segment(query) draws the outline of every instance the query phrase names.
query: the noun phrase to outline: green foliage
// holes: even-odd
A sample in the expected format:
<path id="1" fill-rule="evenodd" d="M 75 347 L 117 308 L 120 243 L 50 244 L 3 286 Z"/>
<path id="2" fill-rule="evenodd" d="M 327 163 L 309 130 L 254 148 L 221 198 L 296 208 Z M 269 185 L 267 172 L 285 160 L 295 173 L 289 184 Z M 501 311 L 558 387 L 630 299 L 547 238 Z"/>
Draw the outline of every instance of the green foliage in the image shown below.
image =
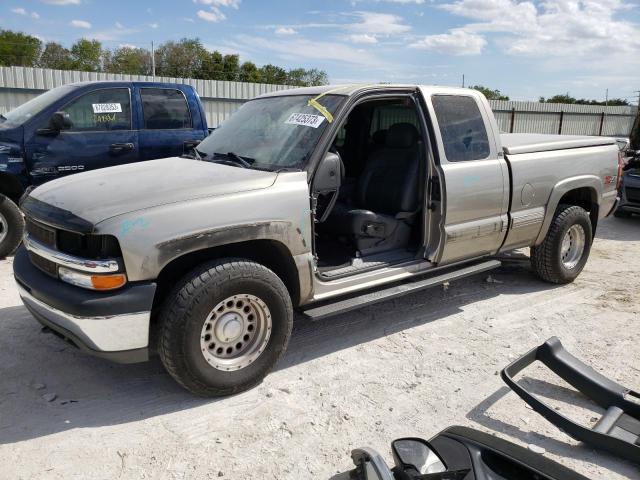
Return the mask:
<path id="1" fill-rule="evenodd" d="M 239 54 L 224 55 L 220 52 L 207 50 L 199 39 L 184 38 L 178 41 L 167 41 L 155 50 L 156 75 L 160 76 L 282 84 L 297 86 L 321 85 L 329 83 L 327 75 L 323 70 L 298 68 L 289 70 L 270 64 L 258 67 L 252 62 L 240 62 Z M 115 73 L 150 75 L 152 71 L 151 53 L 149 49 L 124 46 L 111 50 L 104 49 L 100 41 L 80 38 L 69 50 L 57 42 L 48 42 L 42 51 L 42 41 L 32 36 L 8 30 L 0 30 L 0 65 L 35 66 L 46 68 L 69 70 L 100 71 Z"/>
<path id="2" fill-rule="evenodd" d="M 45 46 L 44 50 L 38 62 L 38 66 L 45 68 L 67 70 L 72 68 L 71 52 L 60 44 L 55 42 L 48 42 Z"/>
<path id="3" fill-rule="evenodd" d="M 73 44 L 70 51 L 71 55 L 71 69 L 94 72 L 101 71 L 103 54 L 101 42 L 97 40 L 90 40 L 82 38 Z"/>
<path id="4" fill-rule="evenodd" d="M 493 90 L 487 87 L 480 85 L 476 85 L 468 88 L 474 89 L 481 92 L 487 99 L 492 100 L 507 100 L 511 99 L 508 96 L 504 95 L 497 89 Z"/>
<path id="5" fill-rule="evenodd" d="M 8 30 L 0 30 L 0 65 L 5 66 L 35 66 L 41 54 L 42 46 L 42 42 L 36 37 L 19 32 L 15 32 Z"/>
<path id="6" fill-rule="evenodd" d="M 103 54 L 104 70 L 110 73 L 118 73 L 142 75 L 149 75 L 151 72 L 151 55 L 149 51 L 145 49 L 125 46 L 116 49 L 112 52 L 107 51 Z"/>
<path id="7" fill-rule="evenodd" d="M 539 98 L 539 102 L 544 103 L 557 103 L 572 104 L 589 105 L 628 106 L 629 104 L 628 100 L 617 98 L 610 99 L 607 101 L 602 101 L 583 99 L 579 99 L 572 97 L 568 92 L 565 94 L 559 94 L 548 98 L 542 97 Z"/>

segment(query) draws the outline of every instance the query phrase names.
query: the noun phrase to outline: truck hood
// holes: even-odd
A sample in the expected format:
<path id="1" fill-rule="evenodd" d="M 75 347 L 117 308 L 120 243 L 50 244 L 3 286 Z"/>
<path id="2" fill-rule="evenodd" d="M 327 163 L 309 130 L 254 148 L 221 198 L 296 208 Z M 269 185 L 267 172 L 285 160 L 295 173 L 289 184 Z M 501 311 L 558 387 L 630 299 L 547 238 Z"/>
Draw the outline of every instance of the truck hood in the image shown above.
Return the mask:
<path id="1" fill-rule="evenodd" d="M 99 222 L 118 215 L 166 204 L 187 201 L 204 197 L 225 195 L 266 188 L 272 185 L 277 177 L 276 173 L 242 168 L 177 157 L 147 161 L 107 168 L 76 174 L 49 182 L 37 188 L 30 193 L 30 198 L 38 202 L 37 216 L 46 222 L 46 205 L 54 207 L 51 212 L 54 217 L 64 211 L 66 217 L 78 217 L 86 223 L 94 225 Z"/>

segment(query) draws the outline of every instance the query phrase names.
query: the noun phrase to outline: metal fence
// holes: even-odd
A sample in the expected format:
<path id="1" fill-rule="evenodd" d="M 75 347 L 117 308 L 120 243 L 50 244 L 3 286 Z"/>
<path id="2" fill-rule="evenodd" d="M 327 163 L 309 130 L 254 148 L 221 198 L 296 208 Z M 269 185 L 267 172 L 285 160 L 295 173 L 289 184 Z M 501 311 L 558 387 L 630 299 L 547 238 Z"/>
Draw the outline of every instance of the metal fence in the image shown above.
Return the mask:
<path id="1" fill-rule="evenodd" d="M 0 67 L 0 113 L 6 112 L 49 89 L 69 83 L 84 81 L 115 80 L 124 81 L 157 81 L 192 85 L 198 91 L 204 106 L 209 126 L 216 127 L 244 102 L 261 94 L 288 88 L 288 86 L 227 81 L 205 80 L 137 75 L 114 74 L 21 67 Z M 605 107 L 600 106 L 509 101 L 489 101 L 502 132 L 627 136 L 631 130 L 636 111 L 636 107 L 626 106 Z"/>

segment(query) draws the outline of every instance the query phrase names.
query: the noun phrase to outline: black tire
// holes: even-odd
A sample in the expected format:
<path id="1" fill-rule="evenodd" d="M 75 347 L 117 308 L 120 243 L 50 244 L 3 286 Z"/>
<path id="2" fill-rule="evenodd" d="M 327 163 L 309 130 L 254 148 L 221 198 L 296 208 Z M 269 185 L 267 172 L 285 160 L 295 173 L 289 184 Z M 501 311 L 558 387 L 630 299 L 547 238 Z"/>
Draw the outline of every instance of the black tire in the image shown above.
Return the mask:
<path id="1" fill-rule="evenodd" d="M 629 212 L 623 210 L 617 209 L 614 212 L 614 217 L 619 218 L 630 218 L 632 214 Z"/>
<path id="2" fill-rule="evenodd" d="M 10 199 L 4 195 L 0 194 L 0 228 L 0 254 L 0 258 L 4 258 L 14 252 L 21 242 L 24 234 L 25 224 L 23 216 L 17 205 Z"/>
<path id="3" fill-rule="evenodd" d="M 572 282 L 582 271 L 588 259 L 592 242 L 592 227 L 589 215 L 582 207 L 569 205 L 559 205 L 556 211 L 546 236 L 541 244 L 531 248 L 531 264 L 538 277 L 547 282 L 558 284 L 564 284 Z M 563 240 L 568 230 L 575 225 L 580 225 L 584 233 L 584 247 L 581 256 L 573 268 L 567 268 L 563 263 L 561 256 Z"/>
<path id="4" fill-rule="evenodd" d="M 291 334 L 293 322 L 293 310 L 290 295 L 279 277 L 263 265 L 248 260 L 227 258 L 211 262 L 192 271 L 180 281 L 168 298 L 160 314 L 159 354 L 166 369 L 175 380 L 192 393 L 208 397 L 228 395 L 246 390 L 260 383 L 273 367 L 286 349 Z M 264 350 L 248 365 L 233 371 L 226 371 L 213 367 L 207 360 L 201 348 L 201 336 L 207 317 L 218 304 L 230 296 L 248 294 L 259 298 L 269 309 L 271 321 L 271 332 Z"/>

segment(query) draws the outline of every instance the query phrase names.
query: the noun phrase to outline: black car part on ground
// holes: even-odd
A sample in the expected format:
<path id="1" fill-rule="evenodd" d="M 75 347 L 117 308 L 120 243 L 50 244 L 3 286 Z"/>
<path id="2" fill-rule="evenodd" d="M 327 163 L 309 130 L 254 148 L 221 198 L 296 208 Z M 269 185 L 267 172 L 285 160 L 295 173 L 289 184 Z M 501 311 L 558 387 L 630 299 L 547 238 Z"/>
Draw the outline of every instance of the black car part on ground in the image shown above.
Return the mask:
<path id="1" fill-rule="evenodd" d="M 567 351 L 557 337 L 552 337 L 544 343 L 514 361 L 501 371 L 501 375 L 506 384 L 537 412 L 573 438 L 640 464 L 640 393 L 627 389 L 597 372 L 576 358 Z M 578 424 L 548 406 L 514 380 L 515 376 L 537 360 L 542 363 L 561 378 L 606 411 L 592 429 Z"/>
<path id="2" fill-rule="evenodd" d="M 586 477 L 538 454 L 495 436 L 466 427 L 452 426 L 439 433 L 428 442 L 446 466 L 446 471 L 438 473 L 414 474 L 400 471 L 397 466 L 391 471 L 380 455 L 373 450 L 365 448 L 352 450 L 352 458 L 357 468 L 351 472 L 350 478 L 361 480 L 457 480 L 461 478 L 465 480 L 492 480 L 496 479 L 515 480 L 588 480 Z"/>

